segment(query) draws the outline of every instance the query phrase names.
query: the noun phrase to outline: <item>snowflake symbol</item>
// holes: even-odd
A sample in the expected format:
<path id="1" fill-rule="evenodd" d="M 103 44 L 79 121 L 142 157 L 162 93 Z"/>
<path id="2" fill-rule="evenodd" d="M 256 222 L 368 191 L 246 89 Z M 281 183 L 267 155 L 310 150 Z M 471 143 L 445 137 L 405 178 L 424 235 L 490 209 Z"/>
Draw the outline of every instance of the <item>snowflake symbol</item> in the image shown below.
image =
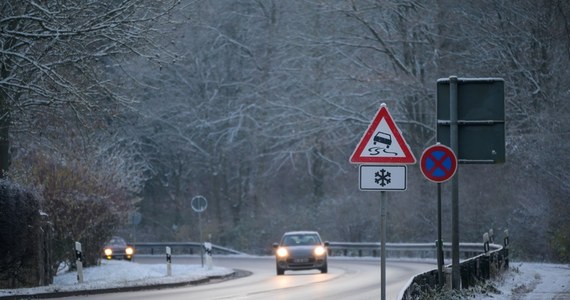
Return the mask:
<path id="1" fill-rule="evenodd" d="M 375 173 L 375 182 L 381 186 L 383 187 L 390 183 L 391 181 L 390 176 L 391 178 L 391 173 L 386 171 L 385 169 L 381 169 L 380 171 Z"/>

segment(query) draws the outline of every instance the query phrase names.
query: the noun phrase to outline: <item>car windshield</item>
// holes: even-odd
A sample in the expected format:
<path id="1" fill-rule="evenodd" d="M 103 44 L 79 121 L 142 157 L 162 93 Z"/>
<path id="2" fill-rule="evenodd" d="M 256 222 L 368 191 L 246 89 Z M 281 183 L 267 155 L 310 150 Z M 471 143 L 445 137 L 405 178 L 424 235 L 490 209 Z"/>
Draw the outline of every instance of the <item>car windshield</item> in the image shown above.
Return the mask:
<path id="1" fill-rule="evenodd" d="M 286 235 L 283 239 L 282 245 L 287 246 L 309 245 L 316 245 L 320 244 L 320 240 L 317 234 L 295 234 L 293 235 Z"/>
<path id="2" fill-rule="evenodd" d="M 112 246 L 126 246 L 126 243 L 124 239 L 120 238 L 114 237 L 107 243 L 107 245 Z"/>

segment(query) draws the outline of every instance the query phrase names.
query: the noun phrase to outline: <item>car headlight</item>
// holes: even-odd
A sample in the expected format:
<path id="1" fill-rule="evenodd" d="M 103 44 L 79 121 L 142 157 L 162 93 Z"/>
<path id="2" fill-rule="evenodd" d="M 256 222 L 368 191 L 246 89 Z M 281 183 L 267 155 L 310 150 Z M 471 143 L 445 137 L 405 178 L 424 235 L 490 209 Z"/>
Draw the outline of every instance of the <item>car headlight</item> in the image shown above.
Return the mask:
<path id="1" fill-rule="evenodd" d="M 326 249 L 322 246 L 317 246 L 314 250 L 314 254 L 317 256 L 321 256 L 325 254 L 326 253 Z"/>
<path id="2" fill-rule="evenodd" d="M 108 248 L 105 248 L 104 250 L 104 254 L 107 256 L 112 256 L 113 252 L 112 249 Z"/>
<path id="3" fill-rule="evenodd" d="M 131 247 L 127 247 L 125 250 L 125 253 L 128 255 L 133 255 L 134 251 L 135 250 Z"/>
<path id="4" fill-rule="evenodd" d="M 281 247 L 277 249 L 276 253 L 278 257 L 286 257 L 288 256 L 288 252 L 286 248 Z"/>

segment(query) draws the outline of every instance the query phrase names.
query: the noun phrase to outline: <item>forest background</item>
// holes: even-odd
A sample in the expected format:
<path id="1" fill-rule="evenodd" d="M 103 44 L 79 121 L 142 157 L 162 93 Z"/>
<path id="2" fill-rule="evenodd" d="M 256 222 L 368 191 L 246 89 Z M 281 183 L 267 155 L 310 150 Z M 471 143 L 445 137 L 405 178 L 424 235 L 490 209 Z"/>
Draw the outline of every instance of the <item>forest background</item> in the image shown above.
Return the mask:
<path id="1" fill-rule="evenodd" d="M 201 216 L 204 235 L 214 243 L 251 253 L 266 253 L 285 230 L 316 229 L 329 241 L 372 242 L 379 241 L 379 193 L 358 190 L 358 168 L 347 160 L 382 102 L 386 104 L 417 159 L 427 146 L 435 144 L 436 117 L 435 106 L 436 80 L 453 75 L 466 78 L 497 77 L 505 79 L 506 138 L 506 163 L 494 165 L 459 165 L 460 239 L 465 242 L 481 242 L 483 233 L 493 228 L 499 237 L 506 228 L 510 232 L 513 256 L 519 259 L 570 262 L 570 171 L 570 105 L 570 2 L 560 0 L 404 1 L 280 1 L 276 0 L 190 1 L 54 1 L 10 0 L 0 3 L 0 166 L 5 177 L 41 197 L 43 210 L 52 218 L 62 250 L 72 241 L 119 234 L 136 241 L 198 241 L 198 215 L 190 207 L 190 199 L 198 194 L 208 198 L 208 208 Z M 417 165 L 408 167 L 407 191 L 388 193 L 387 242 L 434 242 L 437 230 L 436 185 L 424 179 Z M 443 212 L 444 240 L 451 240 L 450 188 L 444 184 Z M 130 220 L 135 210 L 143 217 L 134 234 Z"/>

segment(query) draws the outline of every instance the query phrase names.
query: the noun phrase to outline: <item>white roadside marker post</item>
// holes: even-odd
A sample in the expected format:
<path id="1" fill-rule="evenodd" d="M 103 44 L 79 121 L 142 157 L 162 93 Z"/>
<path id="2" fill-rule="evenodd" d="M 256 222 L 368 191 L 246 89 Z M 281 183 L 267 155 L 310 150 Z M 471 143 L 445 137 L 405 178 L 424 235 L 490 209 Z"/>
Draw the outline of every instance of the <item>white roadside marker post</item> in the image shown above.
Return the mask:
<path id="1" fill-rule="evenodd" d="M 83 273 L 83 269 L 82 260 L 83 260 L 82 253 L 82 247 L 80 242 L 75 242 L 76 265 L 77 269 L 77 275 L 78 283 L 83 283 L 84 279 Z"/>
<path id="2" fill-rule="evenodd" d="M 167 271 L 167 275 L 165 275 L 169 277 L 172 276 L 171 256 L 171 249 L 168 245 L 166 248 L 166 257 Z"/>

